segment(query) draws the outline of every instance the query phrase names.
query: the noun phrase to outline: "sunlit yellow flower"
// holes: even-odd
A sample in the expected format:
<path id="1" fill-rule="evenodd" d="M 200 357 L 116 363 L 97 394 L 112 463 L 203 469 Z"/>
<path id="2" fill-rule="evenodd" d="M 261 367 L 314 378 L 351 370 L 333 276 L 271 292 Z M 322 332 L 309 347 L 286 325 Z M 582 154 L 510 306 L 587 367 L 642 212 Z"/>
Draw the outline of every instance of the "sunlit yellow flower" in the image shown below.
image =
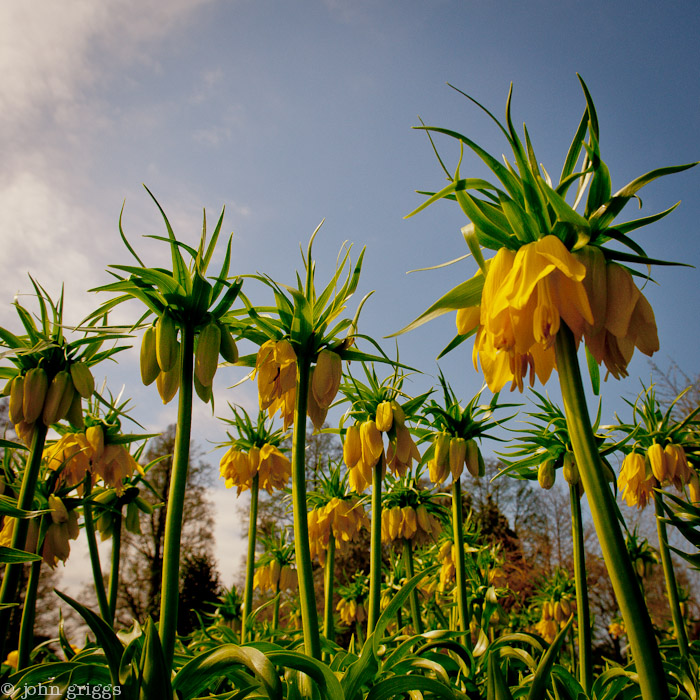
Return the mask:
<path id="1" fill-rule="evenodd" d="M 658 484 L 644 455 L 633 451 L 624 458 L 620 474 L 618 478 L 618 487 L 622 492 L 622 496 L 629 507 L 636 505 L 639 509 L 645 507 L 655 488 Z"/>
<path id="2" fill-rule="evenodd" d="M 374 420 L 366 420 L 360 426 L 360 432 L 362 451 L 362 458 L 365 463 L 372 465 L 376 464 L 384 450 L 382 436 Z"/>
<path id="3" fill-rule="evenodd" d="M 362 528 L 369 529 L 370 524 L 366 511 L 356 499 L 342 499 L 334 496 L 328 503 L 309 512 L 308 517 L 308 527 L 311 556 L 318 557 L 320 565 L 325 565 L 327 549 L 331 535 L 335 538 L 336 551 L 341 554 L 348 551 L 350 542 L 355 540 Z"/>
<path id="4" fill-rule="evenodd" d="M 9 652 L 4 662 L 3 663 L 16 669 L 18 664 L 18 650 L 14 650 Z"/>
<path id="5" fill-rule="evenodd" d="M 417 447 L 408 429 L 402 423 L 394 422 L 395 434 L 395 438 L 390 441 L 387 450 L 387 465 L 393 474 L 403 477 L 407 472 L 413 461 L 419 462 L 421 458 Z"/>
<path id="6" fill-rule="evenodd" d="M 400 507 L 396 506 L 382 511 L 381 522 L 381 538 L 383 543 L 390 543 L 400 539 L 412 540 L 418 544 L 422 544 L 436 537 L 440 532 L 442 528 L 439 520 L 426 509 L 425 505 L 421 504 L 415 509 L 410 506 Z"/>
<path id="7" fill-rule="evenodd" d="M 546 642 L 551 644 L 554 640 L 559 630 L 559 626 L 554 619 L 545 619 L 543 618 L 535 624 L 535 629 Z"/>
<path id="8" fill-rule="evenodd" d="M 383 401 L 377 406 L 376 413 L 376 428 L 382 432 L 387 432 L 391 429 L 393 422 L 392 402 L 388 401 Z"/>
<path id="9" fill-rule="evenodd" d="M 357 423 L 348 427 L 345 436 L 345 440 L 343 446 L 343 455 L 346 466 L 350 469 L 355 466 L 362 456 L 362 445 L 359 426 Z"/>
<path id="10" fill-rule="evenodd" d="M 296 392 L 296 354 L 290 342 L 286 340 L 277 341 L 269 340 L 262 345 L 258 351 L 256 359 L 256 364 L 254 372 L 257 376 L 259 403 L 261 410 L 267 409 L 270 417 L 279 410 L 283 418 L 285 431 L 293 420 Z"/>
<path id="11" fill-rule="evenodd" d="M 462 335 L 466 335 L 478 327 L 480 320 L 480 306 L 473 306 L 460 309 L 457 311 L 456 320 L 456 325 L 458 333 Z"/>
<path id="12" fill-rule="evenodd" d="M 517 253 L 502 247 L 490 262 L 482 293 L 480 311 L 480 324 L 474 348 L 474 360 L 480 362 L 487 382 L 492 391 L 498 391 L 508 382 L 522 391 L 525 377 L 529 374 L 532 384 L 535 373 L 544 384 L 554 368 L 553 344 L 563 319 L 579 341 L 586 323 L 593 324 L 593 317 L 583 283 L 586 267 L 573 256 L 556 236 L 550 235 L 521 247 Z"/>
<path id="13" fill-rule="evenodd" d="M 124 480 L 130 478 L 138 467 L 137 463 L 125 445 L 119 444 L 106 444 L 100 458 L 91 459 L 93 471 L 100 476 L 107 485 L 113 487 L 119 496 L 124 490 Z"/>

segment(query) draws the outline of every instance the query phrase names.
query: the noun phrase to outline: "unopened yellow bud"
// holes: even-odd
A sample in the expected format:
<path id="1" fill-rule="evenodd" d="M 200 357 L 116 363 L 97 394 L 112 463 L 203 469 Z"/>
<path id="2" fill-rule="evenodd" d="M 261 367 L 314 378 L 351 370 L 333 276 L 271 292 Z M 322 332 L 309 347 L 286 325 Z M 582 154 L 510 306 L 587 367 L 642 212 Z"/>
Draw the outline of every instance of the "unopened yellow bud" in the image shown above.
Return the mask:
<path id="1" fill-rule="evenodd" d="M 457 480 L 460 479 L 465 463 L 467 452 L 467 442 L 464 438 L 458 437 L 454 437 L 450 440 L 449 449 L 449 461 L 450 469 L 453 480 Z"/>
<path id="2" fill-rule="evenodd" d="M 548 458 L 538 467 L 538 481 L 541 488 L 548 490 L 552 488 L 555 482 L 556 476 L 555 466 L 556 460 L 553 458 Z"/>
<path id="3" fill-rule="evenodd" d="M 338 391 L 342 376 L 342 361 L 340 356 L 336 353 L 328 349 L 324 349 L 319 353 L 313 377 L 312 387 L 312 391 L 319 406 L 323 409 L 328 409 L 331 405 Z"/>
<path id="4" fill-rule="evenodd" d="M 362 458 L 362 446 L 360 434 L 360 429 L 357 423 L 348 427 L 346 431 L 343 447 L 343 455 L 345 463 L 350 469 Z"/>
<path id="5" fill-rule="evenodd" d="M 570 485 L 577 485 L 580 479 L 577 465 L 573 453 L 568 451 L 564 454 L 563 461 L 563 467 L 562 472 L 565 479 Z"/>
<path id="6" fill-rule="evenodd" d="M 367 420 L 360 425 L 360 433 L 362 448 L 362 458 L 365 463 L 371 465 L 375 464 L 383 452 L 383 444 L 382 435 L 376 425 L 375 421 L 371 420 Z"/>
<path id="7" fill-rule="evenodd" d="M 392 403 L 389 401 L 383 401 L 377 406 L 376 413 L 376 424 L 378 429 L 382 432 L 387 432 L 391 429 L 393 422 L 393 416 Z"/>

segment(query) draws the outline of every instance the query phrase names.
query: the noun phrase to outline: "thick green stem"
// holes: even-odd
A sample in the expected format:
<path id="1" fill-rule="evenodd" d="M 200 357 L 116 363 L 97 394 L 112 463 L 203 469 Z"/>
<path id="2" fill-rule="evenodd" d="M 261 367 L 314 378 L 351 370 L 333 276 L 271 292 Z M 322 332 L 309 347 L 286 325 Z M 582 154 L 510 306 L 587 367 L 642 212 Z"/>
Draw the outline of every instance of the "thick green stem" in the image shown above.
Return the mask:
<path id="1" fill-rule="evenodd" d="M 109 624 L 110 618 L 110 609 L 106 592 L 97 543 L 94 523 L 92 515 L 92 506 L 89 500 L 92 487 L 92 476 L 88 474 L 85 480 L 85 487 L 83 507 L 85 530 L 95 590 L 101 617 Z"/>
<path id="2" fill-rule="evenodd" d="M 112 530 L 112 541 L 111 562 L 108 597 L 109 599 L 109 617 L 108 622 L 113 625 L 116 612 L 119 583 L 121 546 L 122 526 L 123 520 L 121 510 L 114 515 Z"/>
<path id="3" fill-rule="evenodd" d="M 659 542 L 659 547 L 667 592 L 675 634 L 682 660 L 687 660 L 689 652 L 687 634 L 684 619 L 681 611 L 677 584 L 669 547 L 666 525 L 664 521 L 664 511 L 660 493 L 655 492 L 654 496 L 657 530 Z"/>
<path id="4" fill-rule="evenodd" d="M 418 593 L 415 586 L 409 596 L 411 614 L 415 634 L 422 634 L 423 630 L 420 614 L 420 610 L 418 598 Z M 405 573 L 407 580 L 411 580 L 415 575 L 413 562 L 412 549 L 412 541 L 405 538 L 403 540 L 403 549 Z"/>
<path id="5" fill-rule="evenodd" d="M 587 695 L 590 695 L 593 680 L 592 667 L 592 645 L 590 613 L 587 589 L 584 542 L 581 506 L 578 491 L 578 485 L 569 485 L 572 520 L 572 529 L 574 572 L 576 587 L 576 593 L 578 632 L 579 680 Z M 573 658 L 573 641 L 572 643 L 572 660 Z"/>
<path id="6" fill-rule="evenodd" d="M 40 419 L 35 425 L 28 458 L 18 498 L 17 507 L 24 510 L 32 510 L 35 490 L 40 468 L 47 431 L 46 427 Z M 7 563 L 5 569 L 0 594 L 0 605 L 11 605 L 18 602 L 17 597 L 17 589 L 23 564 L 19 563 Z M 25 549 L 29 523 L 28 519 L 16 519 L 14 526 L 11 547 L 18 549 Z M 0 612 L 0 629 L 9 630 L 10 620 L 13 607 L 1 607 Z M 7 633 L 5 631 L 0 638 L 0 659 L 4 659 L 6 655 L 5 645 Z"/>
<path id="7" fill-rule="evenodd" d="M 616 516 L 615 504 L 609 487 L 604 477 L 597 446 L 591 427 L 573 335 L 563 322 L 556 339 L 556 358 L 568 427 L 576 461 L 587 497 L 606 566 L 624 621 L 636 665 L 642 697 L 646 700 L 667 700 L 669 696 L 659 652 L 649 614 L 639 587 L 635 581 L 634 572 Z"/>
<path id="8" fill-rule="evenodd" d="M 335 641 L 334 622 L 334 608 L 333 604 L 334 590 L 334 580 L 335 558 L 336 545 L 335 536 L 331 533 L 329 539 L 326 557 L 324 576 L 325 592 L 324 615 L 324 636 L 330 641 Z"/>
<path id="9" fill-rule="evenodd" d="M 163 651 L 167 675 L 169 676 L 172 665 L 175 643 L 179 597 L 180 549 L 185 492 L 188 473 L 192 411 L 193 369 L 194 329 L 185 324 L 181 330 L 179 402 L 178 407 L 178 415 L 165 527 L 159 627 L 159 634 Z"/>
<path id="10" fill-rule="evenodd" d="M 368 636 L 373 633 L 381 612 L 380 607 L 381 583 L 382 574 L 381 557 L 382 548 L 381 535 L 381 500 L 384 456 L 382 455 L 372 469 L 371 521 L 370 540 L 370 572 L 367 633 Z"/>
<path id="11" fill-rule="evenodd" d="M 460 479 L 453 479 L 452 486 L 452 510 L 453 532 L 453 545 L 454 549 L 456 582 L 460 629 L 465 634 L 468 630 L 466 578 L 465 553 L 463 534 L 462 499 Z"/>
<path id="12" fill-rule="evenodd" d="M 33 645 L 34 637 L 34 626 L 36 607 L 37 594 L 41 568 L 42 560 L 38 560 L 31 563 L 21 620 L 18 648 L 18 658 L 17 671 L 21 670 L 29 665 L 30 653 Z"/>
<path id="13" fill-rule="evenodd" d="M 246 566 L 246 573 L 243 610 L 241 628 L 241 644 L 245 644 L 247 637 L 247 632 L 246 625 L 249 614 L 252 610 L 254 573 L 257 530 L 258 497 L 259 493 L 259 474 L 256 472 L 251 485 L 251 494 L 249 524 L 248 539 L 248 552 Z"/>
<path id="14" fill-rule="evenodd" d="M 316 659 L 321 660 L 321 648 L 310 552 L 308 530 L 306 490 L 305 455 L 306 423 L 310 369 L 310 358 L 300 355 L 297 359 L 297 386 L 292 451 L 292 493 L 296 560 L 299 582 L 299 592 L 303 634 L 306 653 Z"/>

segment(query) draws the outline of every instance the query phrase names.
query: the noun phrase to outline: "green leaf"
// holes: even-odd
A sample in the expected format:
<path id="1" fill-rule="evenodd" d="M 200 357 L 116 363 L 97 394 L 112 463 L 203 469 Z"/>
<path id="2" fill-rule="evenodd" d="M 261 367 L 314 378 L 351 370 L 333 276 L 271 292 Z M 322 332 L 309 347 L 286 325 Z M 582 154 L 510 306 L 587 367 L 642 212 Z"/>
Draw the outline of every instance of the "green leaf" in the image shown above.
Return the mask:
<path id="1" fill-rule="evenodd" d="M 141 682 L 139 692 L 139 700 L 150 700 L 154 698 L 168 698 L 172 696 L 173 692 L 170 681 L 170 675 L 165 660 L 159 636 L 153 620 L 149 618 L 146 623 L 144 644 L 142 650 L 140 666 L 141 674 Z"/>
<path id="2" fill-rule="evenodd" d="M 252 647 L 229 644 L 223 644 L 196 657 L 182 667 L 173 680 L 173 690 L 178 691 L 185 700 L 195 697 L 205 690 L 211 681 L 219 679 L 234 664 L 242 664 L 263 686 L 270 700 L 283 700 L 283 689 L 275 667 L 263 652 Z"/>
<path id="3" fill-rule="evenodd" d="M 313 679 L 323 697 L 329 700 L 344 700 L 344 694 L 340 683 L 331 669 L 325 664 L 302 653 L 291 651 L 271 651 L 266 654 L 267 658 L 274 664 L 301 671 Z"/>
<path id="4" fill-rule="evenodd" d="M 410 691 L 418 691 L 430 694 L 430 697 L 443 698 L 449 700 L 467 697 L 454 688 L 434 679 L 415 674 L 410 675 L 394 676 L 385 679 L 373 686 L 367 695 L 365 700 L 386 700 L 398 696 L 403 697 Z"/>
<path id="5" fill-rule="evenodd" d="M 5 546 L 0 546 L 0 562 L 5 563 L 20 563 L 36 561 L 43 559 L 40 555 L 31 553 L 26 551 Z"/>
<path id="6" fill-rule="evenodd" d="M 487 700 L 513 700 L 513 697 L 509 689 L 500 667 L 499 658 L 497 652 L 493 652 L 489 654 L 487 665 Z"/>
<path id="7" fill-rule="evenodd" d="M 391 338 L 408 332 L 445 313 L 467 307 L 479 305 L 484 282 L 483 275 L 478 275 L 459 284 L 441 297 L 424 312 L 407 326 L 387 337 Z"/>
<path id="8" fill-rule="evenodd" d="M 647 184 L 656 179 L 667 175 L 681 172 L 696 166 L 697 162 L 655 169 L 637 178 L 618 191 L 611 199 L 596 210 L 590 218 L 591 230 L 598 231 L 607 228 L 621 211 L 629 200 L 642 188 Z"/>
<path id="9" fill-rule="evenodd" d="M 78 612 L 95 635 L 97 643 L 104 651 L 110 671 L 112 682 L 115 685 L 119 683 L 119 671 L 121 659 L 124 650 L 123 646 L 110 626 L 100 617 L 90 609 L 82 605 L 65 594 L 55 589 L 56 594 Z"/>

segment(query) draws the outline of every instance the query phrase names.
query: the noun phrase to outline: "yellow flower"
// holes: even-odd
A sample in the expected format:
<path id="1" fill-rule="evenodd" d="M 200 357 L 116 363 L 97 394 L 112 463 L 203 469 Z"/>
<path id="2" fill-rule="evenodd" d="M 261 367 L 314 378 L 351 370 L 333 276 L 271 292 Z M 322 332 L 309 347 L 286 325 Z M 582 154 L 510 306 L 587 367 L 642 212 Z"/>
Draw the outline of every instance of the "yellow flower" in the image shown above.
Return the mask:
<path id="1" fill-rule="evenodd" d="M 362 445 L 360 435 L 360 429 L 357 423 L 348 427 L 346 432 L 345 439 L 343 446 L 343 455 L 345 463 L 349 469 L 355 466 L 362 456 Z"/>
<path id="2" fill-rule="evenodd" d="M 628 506 L 636 506 L 641 509 L 645 507 L 658 482 L 654 476 L 647 468 L 648 462 L 644 455 L 633 451 L 624 458 L 621 471 L 618 480 L 618 487 L 622 492 L 622 496 Z"/>
<path id="3" fill-rule="evenodd" d="M 383 401 L 377 406 L 376 413 L 376 426 L 379 431 L 383 432 L 387 432 L 391 429 L 393 422 L 393 417 L 392 402 L 388 401 Z"/>
<path id="4" fill-rule="evenodd" d="M 259 402 L 261 410 L 267 409 L 270 417 L 279 410 L 283 416 L 285 431 L 293 419 L 296 391 L 296 354 L 290 342 L 286 340 L 277 341 L 268 340 L 258 350 L 254 375 L 257 375 Z"/>
<path id="5" fill-rule="evenodd" d="M 79 534 L 78 518 L 74 510 L 68 511 L 60 498 L 54 495 L 49 495 L 48 504 L 51 511 L 51 522 L 46 532 L 42 553 L 43 560 L 53 569 L 60 559 L 64 564 L 70 553 L 70 539 L 76 540 Z"/>
<path id="6" fill-rule="evenodd" d="M 350 625 L 356 620 L 357 606 L 355 600 L 347 600 L 341 598 L 338 603 L 336 609 L 340 614 L 341 621 L 346 625 Z"/>
<path id="7" fill-rule="evenodd" d="M 312 392 L 318 405 L 322 409 L 328 409 L 332 403 L 338 391 L 342 375 L 342 360 L 338 354 L 328 349 L 324 349 L 319 353 L 313 375 L 312 387 Z"/>
<path id="8" fill-rule="evenodd" d="M 99 458 L 92 460 L 92 466 L 94 470 L 103 480 L 108 485 L 114 488 L 120 496 L 124 490 L 124 480 L 130 478 L 138 465 L 124 444 L 108 444 L 104 446 L 104 450 Z"/>
<path id="9" fill-rule="evenodd" d="M 14 650 L 9 652 L 4 662 L 3 663 L 16 669 L 18 664 L 18 650 Z"/>
<path id="10" fill-rule="evenodd" d="M 263 488 L 271 494 L 274 489 L 283 489 L 291 475 L 291 464 L 289 460 L 276 446 L 267 443 L 259 447 L 251 447 L 248 453 L 232 447 L 225 453 L 220 462 L 220 474 L 225 480 L 225 488 L 237 487 L 239 496 L 243 491 L 251 488 L 253 479 L 257 473 L 259 477 L 259 488 Z"/>
<path id="11" fill-rule="evenodd" d="M 82 482 L 87 472 L 90 468 L 90 454 L 92 450 L 84 433 L 67 433 L 54 444 L 44 448 L 43 457 L 47 464 L 48 468 L 54 471 L 61 469 L 61 481 L 69 486 L 75 486 Z"/>
<path id="12" fill-rule="evenodd" d="M 553 344 L 563 319 L 579 341 L 586 323 L 593 324 L 593 317 L 583 281 L 586 273 L 586 267 L 573 256 L 556 236 L 550 235 L 521 247 L 516 253 L 503 247 L 491 261 L 482 292 L 480 311 L 480 324 L 474 348 L 474 362 L 480 361 L 487 383 L 492 391 L 498 391 L 509 381 L 522 392 L 524 384 L 523 380 L 529 373 L 532 384 L 535 373 L 544 384 L 554 368 Z"/>
<path id="13" fill-rule="evenodd" d="M 596 254 L 584 249 L 579 254 L 587 270 L 587 290 L 594 312 L 594 322 L 585 329 L 585 343 L 598 364 L 604 363 L 609 373 L 618 378 L 628 376 L 627 367 L 633 355 L 635 347 L 650 357 L 659 347 L 658 334 L 653 310 L 648 301 L 637 287 L 629 270 L 614 262 L 606 262 L 602 253 Z"/>
<path id="14" fill-rule="evenodd" d="M 409 430 L 402 424 L 396 422 L 394 426 L 395 428 L 395 438 L 391 439 L 387 451 L 387 465 L 395 475 L 403 477 L 414 460 L 420 462 L 420 454 L 413 440 Z"/>
<path id="15" fill-rule="evenodd" d="M 626 634 L 625 626 L 623 622 L 619 620 L 615 620 L 610 623 L 608 630 L 610 634 L 613 639 L 618 639 L 622 636 Z"/>
<path id="16" fill-rule="evenodd" d="M 476 328 L 478 327 L 480 319 L 480 306 L 471 306 L 457 310 L 456 321 L 457 332 L 462 335 L 466 335 Z"/>
<path id="17" fill-rule="evenodd" d="M 360 427 L 360 432 L 362 451 L 362 458 L 365 463 L 373 466 L 378 460 L 383 452 L 383 444 L 382 435 L 374 420 L 367 420 L 362 423 Z"/>

